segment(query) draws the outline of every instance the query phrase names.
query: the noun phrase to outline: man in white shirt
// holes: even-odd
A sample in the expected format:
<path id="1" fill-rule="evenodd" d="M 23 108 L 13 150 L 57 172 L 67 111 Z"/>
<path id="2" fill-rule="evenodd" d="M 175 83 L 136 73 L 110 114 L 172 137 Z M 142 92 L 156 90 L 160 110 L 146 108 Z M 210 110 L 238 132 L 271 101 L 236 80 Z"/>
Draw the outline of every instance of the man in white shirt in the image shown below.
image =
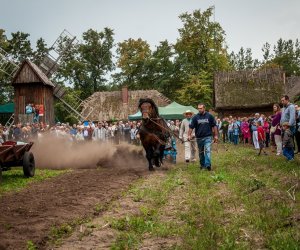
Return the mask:
<path id="1" fill-rule="evenodd" d="M 188 110 L 184 113 L 185 119 L 182 120 L 179 132 L 179 138 L 183 141 L 184 145 L 185 153 L 185 160 L 188 164 L 190 161 L 194 162 L 196 161 L 195 157 L 196 149 L 196 144 L 195 140 L 188 140 L 188 136 L 189 126 L 191 119 L 192 115 L 193 117 L 193 112 L 189 110 Z M 194 138 L 195 136 L 195 134 L 193 130 L 192 135 Z"/>

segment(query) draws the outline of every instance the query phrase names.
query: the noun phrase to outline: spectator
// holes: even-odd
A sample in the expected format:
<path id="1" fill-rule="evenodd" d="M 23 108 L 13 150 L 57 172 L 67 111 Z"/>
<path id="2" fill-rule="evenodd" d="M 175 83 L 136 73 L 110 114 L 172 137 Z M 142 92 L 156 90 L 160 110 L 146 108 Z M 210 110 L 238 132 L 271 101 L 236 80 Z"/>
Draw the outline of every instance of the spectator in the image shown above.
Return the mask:
<path id="1" fill-rule="evenodd" d="M 228 130 L 228 134 L 229 142 L 232 143 L 234 142 L 233 133 L 233 119 L 231 119 L 230 121 L 229 119 Z"/>
<path id="2" fill-rule="evenodd" d="M 86 126 L 84 126 L 83 133 L 84 140 L 89 140 L 89 134 L 88 127 Z"/>
<path id="3" fill-rule="evenodd" d="M 106 130 L 103 126 L 103 123 L 99 122 L 97 126 L 94 130 L 92 135 L 92 139 L 95 141 L 100 141 L 104 142 L 106 139 Z"/>
<path id="4" fill-rule="evenodd" d="M 251 128 L 252 132 L 252 139 L 255 149 L 258 149 L 256 150 L 260 149 L 259 144 L 258 137 L 257 126 L 257 122 L 261 122 L 258 119 L 254 119 L 252 122 Z"/>
<path id="5" fill-rule="evenodd" d="M 288 122 L 284 122 L 283 124 L 282 122 L 282 127 L 283 131 L 282 135 L 283 153 L 283 155 L 288 159 L 286 160 L 290 161 L 294 159 L 294 146 L 293 135 L 290 129 L 290 123 Z"/>
<path id="6" fill-rule="evenodd" d="M 76 141 L 80 142 L 78 141 L 84 141 L 85 140 L 83 130 L 80 126 L 78 129 L 75 137 Z"/>
<path id="7" fill-rule="evenodd" d="M 229 118 L 225 117 L 222 122 L 221 127 L 223 135 L 223 141 L 224 143 L 228 141 L 228 128 L 229 124 L 228 119 Z"/>
<path id="8" fill-rule="evenodd" d="M 271 123 L 271 127 L 270 131 L 271 141 L 276 147 L 276 154 L 278 157 L 281 153 L 282 155 L 282 144 L 281 129 L 280 124 L 281 116 L 281 112 L 280 107 L 278 104 L 274 104 L 273 106 L 273 110 L 274 114 L 271 117 L 272 122 Z"/>
<path id="9" fill-rule="evenodd" d="M 265 155 L 267 155 L 267 154 L 264 149 L 265 139 L 266 141 L 265 132 L 262 126 L 261 121 L 257 121 L 256 125 L 257 129 L 258 140 L 259 146 L 259 151 L 258 155 L 262 154 L 261 153 L 262 150 Z"/>
<path id="10" fill-rule="evenodd" d="M 296 115 L 296 128 L 295 139 L 297 147 L 297 151 L 295 152 L 296 154 L 300 152 L 300 107 L 297 105 L 295 105 Z"/>
<path id="11" fill-rule="evenodd" d="M 31 104 L 30 103 L 26 105 L 25 110 L 25 114 L 32 114 L 33 112 L 33 108 Z"/>
<path id="12" fill-rule="evenodd" d="M 138 129 L 137 128 L 135 123 L 133 123 L 131 128 L 130 133 L 131 144 L 138 145 L 137 138 Z"/>
<path id="13" fill-rule="evenodd" d="M 15 141 L 20 141 L 22 137 L 22 134 L 21 123 L 18 123 L 13 129 L 13 137 Z"/>
<path id="14" fill-rule="evenodd" d="M 270 125 L 268 121 L 265 116 L 266 115 L 261 115 L 261 116 L 263 120 L 262 127 L 265 133 L 265 146 L 268 147 L 269 147 L 270 139 L 270 132 L 269 127 Z"/>
<path id="15" fill-rule="evenodd" d="M 250 131 L 249 124 L 246 117 L 245 116 L 242 120 L 241 127 L 241 131 L 244 144 L 249 143 L 250 143 L 250 139 L 251 135 Z"/>
<path id="16" fill-rule="evenodd" d="M 39 121 L 39 105 L 35 105 L 34 110 L 34 117 L 33 121 L 34 123 L 38 123 Z"/>
<path id="17" fill-rule="evenodd" d="M 240 127 L 236 119 L 234 117 L 232 125 L 233 129 L 233 141 L 234 145 L 237 145 L 239 140 L 240 128 Z"/>
<path id="18" fill-rule="evenodd" d="M 292 133 L 294 136 L 296 129 L 296 121 L 295 117 L 296 115 L 295 106 L 291 103 L 290 102 L 289 97 L 286 95 L 285 95 L 281 97 L 281 102 L 283 105 L 282 113 L 280 123 L 281 126 L 284 122 L 288 122 L 289 124 L 289 129 Z"/>

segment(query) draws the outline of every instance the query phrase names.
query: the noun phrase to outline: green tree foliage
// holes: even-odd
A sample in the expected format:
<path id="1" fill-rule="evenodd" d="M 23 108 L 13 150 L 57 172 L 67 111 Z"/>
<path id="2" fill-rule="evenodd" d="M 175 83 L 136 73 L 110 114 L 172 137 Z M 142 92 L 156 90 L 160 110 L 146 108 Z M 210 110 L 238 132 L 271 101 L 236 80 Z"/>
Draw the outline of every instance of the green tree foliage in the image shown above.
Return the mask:
<path id="1" fill-rule="evenodd" d="M 286 73 L 286 76 L 290 76 L 295 75 L 299 76 L 300 74 L 300 44 L 298 39 L 297 38 L 295 42 L 291 40 L 287 40 L 287 41 L 280 38 L 277 42 L 273 47 L 273 54 L 271 51 L 271 46 L 269 43 L 265 43 L 262 48 L 263 56 L 263 62 L 262 66 L 264 67 L 271 66 L 281 66 Z"/>
<path id="2" fill-rule="evenodd" d="M 179 16 L 179 17 L 183 23 L 183 28 L 179 29 L 179 34 L 180 36 L 175 45 L 175 49 L 181 62 L 184 62 L 184 71 L 190 74 L 198 74 L 202 70 L 211 72 L 219 69 L 219 66 L 225 67 L 227 65 L 217 64 L 216 63 L 221 57 L 226 59 L 226 55 L 222 45 L 225 41 L 225 33 L 220 24 L 211 20 L 213 13 L 213 6 L 204 11 L 197 10 L 190 14 L 189 13 L 185 13 Z M 215 62 L 211 62 L 214 58 Z"/>
<path id="3" fill-rule="evenodd" d="M 202 103 L 206 104 L 208 108 L 212 107 L 212 87 L 211 89 L 212 82 L 210 74 L 205 71 L 199 71 L 201 72 L 197 75 L 191 75 L 188 79 L 187 84 L 177 91 L 178 96 L 177 99 L 181 104 L 197 106 L 197 104 Z"/>
<path id="4" fill-rule="evenodd" d="M 40 65 L 44 57 L 48 54 L 50 49 L 48 47 L 47 49 L 47 44 L 45 42 L 43 38 L 41 38 L 37 40 L 36 45 L 36 51 L 33 52 L 33 61 L 36 65 Z"/>
<path id="5" fill-rule="evenodd" d="M 33 55 L 33 51 L 31 47 L 31 43 L 29 39 L 30 34 L 26 33 L 20 32 L 19 31 L 15 33 L 11 33 L 12 38 L 7 40 L 9 44 L 7 48 L 7 52 L 11 55 L 13 60 L 17 63 L 19 63 L 24 60 L 27 59 L 31 59 Z"/>
<path id="6" fill-rule="evenodd" d="M 183 28 L 179 29 L 179 37 L 174 47 L 176 52 L 174 64 L 177 69 L 176 69 L 178 82 L 177 85 L 181 89 L 175 93 L 180 94 L 175 99 L 183 103 L 184 95 L 187 94 L 186 99 L 196 100 L 192 102 L 198 103 L 200 100 L 207 100 L 208 103 L 212 103 L 212 86 L 214 71 L 229 69 L 230 66 L 228 61 L 226 48 L 222 47 L 225 41 L 225 33 L 220 24 L 212 20 L 213 13 L 214 9 L 211 7 L 204 11 L 197 10 L 192 13 L 185 13 L 179 16 L 183 24 Z M 194 92 L 193 96 L 190 95 L 192 89 Z M 202 86 L 204 79 L 206 79 L 205 84 Z M 203 97 L 203 93 L 208 96 Z"/>
<path id="7" fill-rule="evenodd" d="M 298 39 L 294 42 L 291 40 L 284 41 L 286 40 L 279 39 L 274 47 L 274 57 L 271 61 L 276 64 L 282 66 L 285 71 L 287 76 L 296 75 L 300 75 L 300 48 Z"/>
<path id="8" fill-rule="evenodd" d="M 61 68 L 58 73 L 58 77 L 63 79 L 64 82 L 72 84 L 75 90 L 79 90 L 81 93 L 81 98 L 86 98 L 95 92 L 107 89 L 106 83 L 107 83 L 106 75 L 111 72 L 114 68 L 112 49 L 114 45 L 113 30 L 105 27 L 104 31 L 98 32 L 91 29 L 83 33 L 83 43 L 73 47 L 68 52 L 61 64 Z"/>
<path id="9" fill-rule="evenodd" d="M 175 91 L 178 89 L 178 82 L 176 78 L 175 65 L 173 61 L 174 54 L 174 50 L 172 45 L 166 40 L 161 42 L 160 42 L 159 46 L 157 46 L 146 66 L 147 73 L 146 73 L 149 77 L 149 82 L 154 83 L 150 86 L 155 89 L 172 99 L 173 99 Z"/>
<path id="10" fill-rule="evenodd" d="M 10 78 L 9 74 L 11 74 L 13 68 L 8 65 L 10 64 L 7 64 L 6 67 L 2 67 L 3 71 L 0 71 L 0 104 L 4 104 L 8 102 L 11 102 L 13 98 L 13 90 L 11 85 L 10 84 Z M 9 42 L 6 35 L 5 34 L 5 30 L 1 29 L 0 30 L 0 47 L 6 52 L 7 52 L 9 44 Z M 0 51 L 1 53 L 3 52 L 1 51 Z"/>
<path id="11" fill-rule="evenodd" d="M 253 51 L 249 48 L 248 48 L 245 50 L 242 46 L 241 48 L 237 54 L 236 55 L 233 51 L 229 56 L 229 62 L 231 66 L 231 69 L 235 70 L 239 70 L 254 69 L 258 67 L 260 63 L 259 62 L 257 59 L 253 59 L 252 52 Z"/>
<path id="12" fill-rule="evenodd" d="M 125 41 L 118 44 L 117 51 L 118 57 L 117 61 L 117 65 L 122 71 L 113 76 L 118 86 L 127 85 L 131 89 L 135 90 L 138 89 L 147 89 L 151 88 L 150 83 L 144 80 L 147 79 L 145 71 L 147 71 L 146 66 L 149 61 L 151 57 L 151 52 L 149 44 L 141 39 L 140 38 L 136 40 L 131 38 Z"/>

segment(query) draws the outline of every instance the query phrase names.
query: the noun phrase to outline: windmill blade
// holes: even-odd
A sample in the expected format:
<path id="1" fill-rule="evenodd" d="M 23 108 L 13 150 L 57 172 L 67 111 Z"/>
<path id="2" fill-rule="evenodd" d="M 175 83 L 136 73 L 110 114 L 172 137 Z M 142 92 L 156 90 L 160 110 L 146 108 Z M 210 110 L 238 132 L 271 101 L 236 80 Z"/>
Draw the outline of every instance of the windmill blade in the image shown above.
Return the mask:
<path id="1" fill-rule="evenodd" d="M 43 59 L 41 64 L 39 65 L 42 70 L 46 76 L 50 77 L 52 75 L 58 70 L 60 61 L 66 54 L 71 48 L 79 42 L 76 38 L 77 37 L 70 34 L 65 28 L 63 31 L 55 41 L 51 47 L 49 52 Z"/>
<path id="2" fill-rule="evenodd" d="M 8 53 L 0 47 L 0 71 L 1 71 L 8 75 L 8 76 L 13 77 L 16 72 L 19 68 L 19 66 L 12 61 L 9 57 Z"/>

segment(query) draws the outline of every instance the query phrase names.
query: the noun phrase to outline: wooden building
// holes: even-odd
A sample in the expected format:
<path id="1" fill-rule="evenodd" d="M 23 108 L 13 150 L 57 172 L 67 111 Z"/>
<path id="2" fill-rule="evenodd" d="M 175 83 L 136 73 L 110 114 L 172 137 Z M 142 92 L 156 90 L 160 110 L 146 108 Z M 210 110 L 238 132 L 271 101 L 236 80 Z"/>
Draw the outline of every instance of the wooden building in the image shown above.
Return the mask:
<path id="1" fill-rule="evenodd" d="M 15 119 L 15 124 L 19 122 L 34 122 L 27 119 L 31 116 L 25 114 L 25 108 L 27 104 L 38 105 L 40 112 L 39 121 L 50 125 L 54 124 L 54 97 L 53 93 L 54 89 L 54 85 L 49 79 L 41 70 L 37 65 L 26 59 L 22 64 L 12 80 L 12 84 L 14 88 L 14 99 L 15 107 L 14 111 Z"/>

